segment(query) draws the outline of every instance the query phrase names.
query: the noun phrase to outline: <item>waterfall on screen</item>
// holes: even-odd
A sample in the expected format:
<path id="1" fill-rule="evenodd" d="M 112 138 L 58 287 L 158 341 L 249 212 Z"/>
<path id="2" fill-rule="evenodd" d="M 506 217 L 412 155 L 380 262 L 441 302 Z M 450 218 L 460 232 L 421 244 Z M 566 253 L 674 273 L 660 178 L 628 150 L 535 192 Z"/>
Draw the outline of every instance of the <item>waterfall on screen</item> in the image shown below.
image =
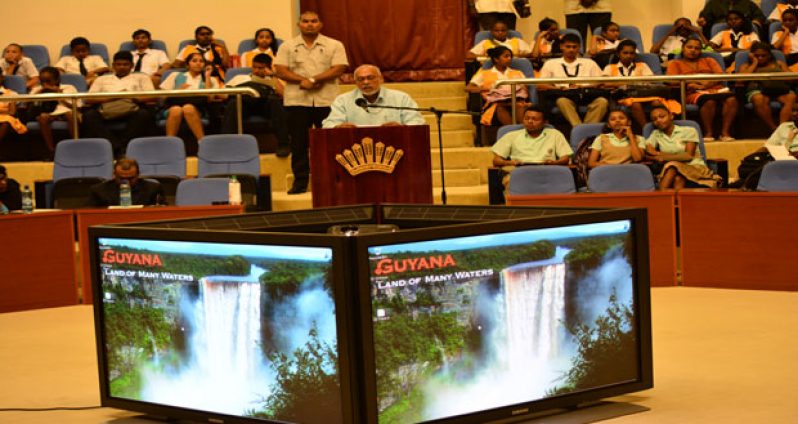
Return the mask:
<path id="1" fill-rule="evenodd" d="M 146 376 L 142 396 L 146 400 L 204 410 L 208 410 L 238 415 L 257 406 L 268 394 L 269 382 L 273 380 L 261 350 L 261 294 L 259 276 L 266 270 L 252 265 L 250 276 L 211 276 L 200 279 L 200 297 L 191 304 L 184 304 L 182 308 L 186 319 L 190 321 L 194 330 L 188 342 L 190 361 L 187 367 L 180 369 L 166 369 Z"/>
<path id="2" fill-rule="evenodd" d="M 564 254 L 558 247 L 557 255 L 551 260 L 517 265 L 502 271 L 502 286 L 504 294 L 505 327 L 507 342 L 506 361 L 510 369 L 528 369 L 530 365 L 546 361 L 557 356 L 559 352 L 560 329 L 564 316 L 565 292 L 565 265 L 562 261 Z"/>

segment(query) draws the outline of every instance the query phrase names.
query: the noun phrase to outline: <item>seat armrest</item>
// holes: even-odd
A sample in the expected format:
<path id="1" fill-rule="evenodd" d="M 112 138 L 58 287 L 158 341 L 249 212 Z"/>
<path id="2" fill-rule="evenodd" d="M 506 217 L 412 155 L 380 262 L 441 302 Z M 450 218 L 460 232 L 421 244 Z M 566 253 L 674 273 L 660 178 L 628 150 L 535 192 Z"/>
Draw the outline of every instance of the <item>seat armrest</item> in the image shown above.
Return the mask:
<path id="1" fill-rule="evenodd" d="M 505 203 L 504 191 L 505 189 L 502 183 L 502 180 L 506 173 L 502 168 L 496 167 L 489 167 L 488 170 L 489 205 L 504 205 Z"/>
<path id="2" fill-rule="evenodd" d="M 52 192 L 54 184 L 53 180 L 34 180 L 34 196 L 35 204 L 37 208 L 52 208 L 53 206 Z"/>
<path id="3" fill-rule="evenodd" d="M 722 187 L 726 187 L 728 184 L 729 178 L 728 161 L 725 159 L 718 158 L 714 159 L 707 159 L 707 165 L 713 172 L 721 177 L 722 181 Z"/>
<path id="4" fill-rule="evenodd" d="M 272 211 L 272 201 L 271 180 L 269 174 L 263 175 L 263 174 L 258 177 L 257 182 L 257 211 Z"/>

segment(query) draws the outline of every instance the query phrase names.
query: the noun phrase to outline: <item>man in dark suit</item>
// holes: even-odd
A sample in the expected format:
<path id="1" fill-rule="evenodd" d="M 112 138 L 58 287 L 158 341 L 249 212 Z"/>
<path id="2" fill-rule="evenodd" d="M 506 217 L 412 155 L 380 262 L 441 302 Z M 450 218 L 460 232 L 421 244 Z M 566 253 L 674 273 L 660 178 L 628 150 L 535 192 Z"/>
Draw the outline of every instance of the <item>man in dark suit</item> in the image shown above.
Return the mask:
<path id="1" fill-rule="evenodd" d="M 93 206 L 104 207 L 120 204 L 120 185 L 125 181 L 130 185 L 132 202 L 133 205 L 158 205 L 165 204 L 165 196 L 162 188 L 159 182 L 139 178 L 139 169 L 138 164 L 134 159 L 124 158 L 120 158 L 115 162 L 114 169 L 114 177 L 107 181 L 95 185 L 91 187 L 91 202 Z"/>
<path id="2" fill-rule="evenodd" d="M 18 182 L 7 177 L 6 168 L 0 164 L 0 212 L 4 211 L 6 212 L 21 209 L 21 195 L 20 186 Z"/>

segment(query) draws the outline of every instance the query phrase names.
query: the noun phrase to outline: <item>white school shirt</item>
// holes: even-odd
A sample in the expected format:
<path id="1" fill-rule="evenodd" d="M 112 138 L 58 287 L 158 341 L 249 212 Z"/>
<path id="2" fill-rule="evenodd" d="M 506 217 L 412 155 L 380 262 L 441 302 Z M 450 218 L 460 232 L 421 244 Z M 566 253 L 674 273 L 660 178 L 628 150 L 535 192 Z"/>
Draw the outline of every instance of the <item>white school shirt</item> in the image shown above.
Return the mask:
<path id="1" fill-rule="evenodd" d="M 71 111 L 71 108 L 60 101 L 56 107 L 49 115 L 55 116 L 62 115 L 66 113 Z M 61 90 L 61 94 L 73 94 L 78 92 L 75 87 L 69 84 L 60 84 L 59 87 Z M 42 89 L 42 85 L 37 85 L 36 87 L 32 88 L 29 94 L 34 95 L 40 93 Z M 77 101 L 77 107 L 79 108 L 83 106 L 82 102 L 79 98 Z"/>
<path id="2" fill-rule="evenodd" d="M 131 73 L 119 79 L 114 73 L 108 73 L 97 78 L 91 86 L 89 90 L 90 93 L 115 92 L 126 91 L 153 91 L 154 87 L 150 78 L 146 75 L 142 73 Z"/>
<path id="3" fill-rule="evenodd" d="M 159 88 L 165 90 L 180 89 L 184 89 L 183 87 L 175 87 L 175 81 L 178 75 L 181 74 L 185 75 L 185 83 L 189 85 L 186 89 L 200 89 L 200 82 L 204 79 L 204 74 L 199 74 L 195 77 L 188 72 L 174 72 L 169 74 L 165 80 L 161 82 Z M 203 88 L 220 88 L 219 80 L 215 77 L 211 77 L 211 82 L 210 87 L 207 86 Z"/>
<path id="4" fill-rule="evenodd" d="M 577 77 L 598 77 L 602 76 L 602 71 L 597 64 L 593 60 L 584 58 L 578 58 L 574 61 L 570 63 L 565 62 L 565 58 L 554 58 L 544 62 L 540 72 L 540 78 L 554 78 Z M 567 88 L 569 84 L 556 84 L 557 87 L 563 88 Z"/>
<path id="5" fill-rule="evenodd" d="M 164 63 L 165 64 L 170 62 L 165 52 L 161 50 L 148 48 L 142 52 L 145 55 L 140 59 L 138 50 L 132 50 L 131 52 L 133 56 L 133 69 L 139 60 L 142 60 L 140 72 L 148 75 L 152 75 L 158 71 Z"/>
<path id="6" fill-rule="evenodd" d="M 40 75 L 35 65 L 31 59 L 27 57 L 22 57 L 19 62 L 15 75 L 25 76 L 26 80 Z M 4 75 L 10 75 L 9 70 L 10 66 L 6 60 L 3 57 L 0 61 L 0 67 L 2 70 Z"/>
<path id="7" fill-rule="evenodd" d="M 80 68 L 78 59 L 71 55 L 61 57 L 55 65 L 56 68 L 62 69 L 67 73 L 73 73 L 80 74 Z M 100 55 L 89 55 L 84 60 L 84 65 L 88 71 L 93 71 L 97 69 L 103 68 L 108 66 Z"/>

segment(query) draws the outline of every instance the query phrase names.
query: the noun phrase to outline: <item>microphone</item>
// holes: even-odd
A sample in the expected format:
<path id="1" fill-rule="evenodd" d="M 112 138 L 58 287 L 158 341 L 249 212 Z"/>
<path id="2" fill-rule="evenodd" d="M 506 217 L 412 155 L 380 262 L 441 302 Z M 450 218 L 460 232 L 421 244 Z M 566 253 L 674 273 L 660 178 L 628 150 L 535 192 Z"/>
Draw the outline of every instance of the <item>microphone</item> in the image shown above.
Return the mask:
<path id="1" fill-rule="evenodd" d="M 369 110 L 368 104 L 366 99 L 362 98 L 359 98 L 355 100 L 355 104 L 360 107 L 364 109 L 368 114 Z"/>

